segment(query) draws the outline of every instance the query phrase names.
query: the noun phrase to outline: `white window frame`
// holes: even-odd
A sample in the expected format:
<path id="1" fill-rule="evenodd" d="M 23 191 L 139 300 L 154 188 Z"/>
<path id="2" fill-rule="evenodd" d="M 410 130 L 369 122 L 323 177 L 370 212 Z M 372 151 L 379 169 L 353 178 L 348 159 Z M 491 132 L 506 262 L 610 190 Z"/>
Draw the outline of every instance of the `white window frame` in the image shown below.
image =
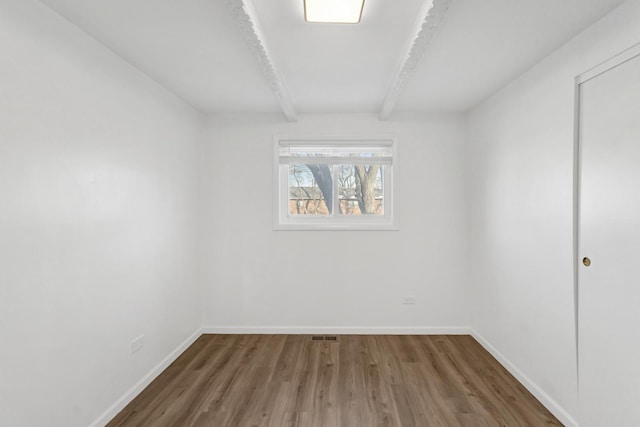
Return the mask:
<path id="1" fill-rule="evenodd" d="M 396 200 L 394 188 L 394 169 L 397 169 L 397 140 L 396 136 L 381 135 L 369 136 L 278 136 L 274 137 L 273 216 L 273 230 L 398 230 Z M 391 148 L 391 162 L 384 165 L 383 174 L 384 215 L 339 215 L 334 208 L 332 215 L 289 215 L 289 163 L 281 163 L 280 149 L 289 145 L 302 146 L 306 145 L 313 146 L 325 145 L 330 146 L 378 146 L 383 145 Z M 336 187 L 333 191 L 337 198 L 338 191 Z M 335 187 L 338 181 L 334 180 Z"/>

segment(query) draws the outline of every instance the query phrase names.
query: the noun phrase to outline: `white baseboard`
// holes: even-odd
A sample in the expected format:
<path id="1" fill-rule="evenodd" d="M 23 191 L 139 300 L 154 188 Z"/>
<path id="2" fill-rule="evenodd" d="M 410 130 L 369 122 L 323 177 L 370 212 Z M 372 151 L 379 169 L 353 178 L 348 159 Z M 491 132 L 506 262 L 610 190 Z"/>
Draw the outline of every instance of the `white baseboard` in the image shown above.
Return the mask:
<path id="1" fill-rule="evenodd" d="M 88 427 L 103 427 L 108 423 L 154 380 L 190 346 L 202 335 L 201 329 L 198 329 L 175 349 L 131 388 Z"/>
<path id="2" fill-rule="evenodd" d="M 571 427 L 578 427 L 577 421 L 563 408 L 544 391 L 521 371 L 475 330 L 471 328 L 470 332 L 472 337 L 477 341 L 526 388 L 561 422 L 566 426 Z"/>
<path id="3" fill-rule="evenodd" d="M 202 328 L 202 334 L 309 334 L 328 335 L 332 334 L 339 335 L 470 335 L 472 330 L 468 327 L 412 327 L 408 326 L 404 327 L 363 327 L 359 326 L 347 327 L 331 327 L 311 326 L 307 327 L 285 326 L 206 326 Z"/>

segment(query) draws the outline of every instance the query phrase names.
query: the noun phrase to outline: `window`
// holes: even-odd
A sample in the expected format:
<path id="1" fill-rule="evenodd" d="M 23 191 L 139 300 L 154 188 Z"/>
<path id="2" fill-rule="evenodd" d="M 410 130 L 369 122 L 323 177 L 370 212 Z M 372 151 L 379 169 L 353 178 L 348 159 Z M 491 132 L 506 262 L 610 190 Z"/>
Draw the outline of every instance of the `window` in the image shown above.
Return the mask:
<path id="1" fill-rule="evenodd" d="M 396 145 L 394 138 L 378 139 L 342 138 L 316 139 L 275 138 L 277 200 L 274 204 L 275 229 L 395 229 L 393 195 L 393 170 Z"/>

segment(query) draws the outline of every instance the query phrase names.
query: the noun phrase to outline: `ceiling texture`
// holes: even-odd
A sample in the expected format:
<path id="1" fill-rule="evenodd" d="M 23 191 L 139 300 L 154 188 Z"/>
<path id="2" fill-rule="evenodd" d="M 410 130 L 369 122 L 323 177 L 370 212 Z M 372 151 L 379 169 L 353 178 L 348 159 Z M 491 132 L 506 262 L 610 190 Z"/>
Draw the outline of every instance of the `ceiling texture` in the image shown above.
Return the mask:
<path id="1" fill-rule="evenodd" d="M 282 112 L 288 120 L 295 121 L 298 114 L 315 113 L 376 113 L 385 120 L 395 111 L 460 112 L 469 110 L 623 2 L 615 0 L 366 0 L 360 24 L 312 24 L 304 21 L 304 0 L 42 0 L 45 4 L 197 109 L 205 113 L 232 112 Z"/>

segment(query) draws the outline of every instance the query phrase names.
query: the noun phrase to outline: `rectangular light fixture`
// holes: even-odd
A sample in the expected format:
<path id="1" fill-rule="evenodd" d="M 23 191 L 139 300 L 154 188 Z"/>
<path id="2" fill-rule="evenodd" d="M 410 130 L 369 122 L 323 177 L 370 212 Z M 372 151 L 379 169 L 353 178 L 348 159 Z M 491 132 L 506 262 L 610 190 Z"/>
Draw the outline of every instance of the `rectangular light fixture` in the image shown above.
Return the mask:
<path id="1" fill-rule="evenodd" d="M 304 0 L 305 20 L 312 23 L 335 23 L 354 24 L 360 21 L 364 4 L 364 0 Z"/>

